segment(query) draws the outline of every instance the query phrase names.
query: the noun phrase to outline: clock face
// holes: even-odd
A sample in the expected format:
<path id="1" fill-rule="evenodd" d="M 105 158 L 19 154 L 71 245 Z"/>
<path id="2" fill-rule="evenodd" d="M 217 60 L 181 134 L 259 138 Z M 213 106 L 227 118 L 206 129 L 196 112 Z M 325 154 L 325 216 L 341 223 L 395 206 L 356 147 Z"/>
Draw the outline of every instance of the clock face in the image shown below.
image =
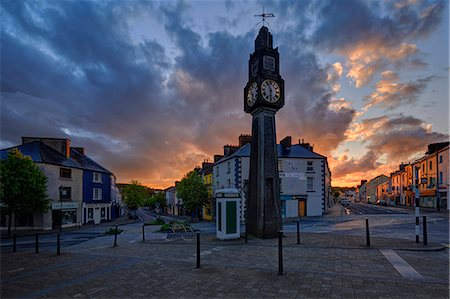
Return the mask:
<path id="1" fill-rule="evenodd" d="M 274 81 L 269 79 L 266 79 L 261 85 L 261 92 L 263 97 L 266 101 L 270 103 L 274 103 L 278 101 L 280 97 L 280 93 L 281 93 L 279 85 Z"/>
<path id="2" fill-rule="evenodd" d="M 247 103 L 249 106 L 253 106 L 254 102 L 255 103 L 258 96 L 258 87 L 256 82 L 253 82 L 249 89 L 248 88 L 247 99 Z"/>

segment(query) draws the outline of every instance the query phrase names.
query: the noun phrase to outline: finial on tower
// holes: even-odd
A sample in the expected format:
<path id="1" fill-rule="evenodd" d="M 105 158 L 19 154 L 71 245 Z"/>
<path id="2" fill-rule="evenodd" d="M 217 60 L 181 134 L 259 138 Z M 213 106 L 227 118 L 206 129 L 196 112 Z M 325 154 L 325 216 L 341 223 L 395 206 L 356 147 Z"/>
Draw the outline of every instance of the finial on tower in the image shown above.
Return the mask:
<path id="1" fill-rule="evenodd" d="M 264 6 L 263 8 L 263 13 L 258 15 L 253 15 L 256 17 L 261 17 L 262 19 L 261 21 L 256 24 L 256 26 L 262 22 L 264 27 L 264 25 L 266 22 L 268 26 L 269 24 L 266 20 L 266 19 L 271 17 L 275 17 L 276 16 L 272 13 L 265 13 Z"/>

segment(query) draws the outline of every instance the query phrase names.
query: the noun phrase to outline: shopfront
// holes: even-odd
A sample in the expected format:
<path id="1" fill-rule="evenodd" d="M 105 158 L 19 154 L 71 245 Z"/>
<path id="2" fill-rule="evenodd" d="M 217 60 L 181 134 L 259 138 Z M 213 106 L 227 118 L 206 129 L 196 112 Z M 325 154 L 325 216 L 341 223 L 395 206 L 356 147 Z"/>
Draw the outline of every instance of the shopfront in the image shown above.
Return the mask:
<path id="1" fill-rule="evenodd" d="M 58 228 L 61 224 L 63 228 L 64 227 L 69 227 L 78 225 L 78 221 L 77 221 L 79 213 L 78 209 L 79 209 L 79 202 L 53 202 L 51 206 L 52 210 L 52 224 L 53 228 Z"/>

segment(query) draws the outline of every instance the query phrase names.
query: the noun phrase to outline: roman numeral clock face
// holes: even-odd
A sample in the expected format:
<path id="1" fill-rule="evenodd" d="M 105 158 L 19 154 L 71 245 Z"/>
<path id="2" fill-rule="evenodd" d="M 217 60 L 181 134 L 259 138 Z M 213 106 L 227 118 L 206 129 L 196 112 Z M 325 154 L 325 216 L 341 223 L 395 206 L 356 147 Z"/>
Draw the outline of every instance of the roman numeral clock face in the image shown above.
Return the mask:
<path id="1" fill-rule="evenodd" d="M 268 103 L 273 103 L 277 102 L 280 98 L 280 93 L 281 93 L 279 85 L 274 81 L 269 79 L 266 79 L 261 85 L 261 93 L 265 101 L 270 102 Z"/>
<path id="2" fill-rule="evenodd" d="M 253 83 L 249 89 L 248 88 L 247 97 L 247 103 L 250 107 L 254 105 L 258 96 L 258 86 L 256 82 L 253 82 Z"/>

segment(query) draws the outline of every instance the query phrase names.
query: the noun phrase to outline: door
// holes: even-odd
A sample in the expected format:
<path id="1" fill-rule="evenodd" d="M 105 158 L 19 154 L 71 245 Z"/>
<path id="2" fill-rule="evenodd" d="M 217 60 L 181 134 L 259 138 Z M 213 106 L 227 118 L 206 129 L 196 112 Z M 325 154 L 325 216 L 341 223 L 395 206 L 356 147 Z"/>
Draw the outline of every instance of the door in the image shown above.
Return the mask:
<path id="1" fill-rule="evenodd" d="M 94 222 L 95 224 L 99 224 L 100 222 L 101 217 L 100 212 L 100 208 L 95 208 L 94 211 Z"/>
<path id="2" fill-rule="evenodd" d="M 304 200 L 299 200 L 298 203 L 298 213 L 299 217 L 307 216 L 306 215 L 306 201 Z"/>

